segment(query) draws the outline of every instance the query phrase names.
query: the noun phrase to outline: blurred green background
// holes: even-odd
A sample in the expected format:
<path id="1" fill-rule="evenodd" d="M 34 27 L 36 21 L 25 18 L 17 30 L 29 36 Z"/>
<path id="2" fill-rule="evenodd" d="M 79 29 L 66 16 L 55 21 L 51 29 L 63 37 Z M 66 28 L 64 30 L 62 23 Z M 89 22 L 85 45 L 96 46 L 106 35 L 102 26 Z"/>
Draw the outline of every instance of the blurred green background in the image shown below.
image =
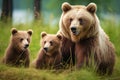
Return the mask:
<path id="1" fill-rule="evenodd" d="M 120 0 L 0 0 L 0 80 L 120 80 L 120 5 L 119 7 Z M 87 5 L 91 2 L 95 2 L 96 3 L 98 8 L 97 10 L 97 14 L 100 20 L 101 27 L 102 27 L 109 37 L 111 42 L 114 44 L 116 51 L 116 62 L 114 70 L 113 75 L 109 76 L 106 75 L 102 76 L 99 75 L 94 72 L 93 68 L 90 67 L 90 68 L 83 67 L 82 69 L 78 70 L 74 69 L 74 70 L 71 69 L 75 67 L 59 70 L 58 71 L 50 70 L 37 70 L 32 67 L 26 69 L 22 67 L 20 68 L 18 68 L 7 66 L 1 63 L 2 59 L 4 55 L 5 50 L 7 47 L 9 43 L 11 33 L 10 31 L 12 27 L 14 27 L 20 30 L 26 30 L 31 29 L 33 30 L 32 41 L 29 48 L 30 48 L 30 57 L 31 63 L 37 56 L 38 52 L 40 48 L 40 33 L 43 31 L 47 31 L 45 32 L 55 34 L 59 29 L 59 21 L 61 13 L 62 13 L 61 6 L 63 2 L 68 2 L 73 5 Z M 3 1 L 5 1 L 4 4 L 3 6 Z"/>
<path id="2" fill-rule="evenodd" d="M 13 24 L 20 23 L 24 23 L 33 21 L 34 19 L 35 5 L 34 7 L 35 1 L 39 1 L 37 3 L 39 2 L 38 8 L 39 6 L 39 12 L 42 16 L 42 18 L 44 21 L 44 23 L 50 23 L 51 25 L 58 24 L 60 15 L 61 15 L 61 4 L 64 2 L 68 2 L 73 5 L 76 4 L 87 5 L 91 2 L 92 2 L 96 3 L 98 7 L 97 14 L 101 19 L 105 18 L 106 19 L 110 19 L 114 17 L 115 18 L 117 23 L 119 22 L 120 18 L 119 19 L 120 15 L 120 5 L 119 7 L 120 0 L 0 0 L 0 15 L 2 12 L 3 1 L 8 1 L 10 3 L 11 1 L 12 7 L 12 16 Z M 53 19 L 52 21 L 50 20 Z"/>

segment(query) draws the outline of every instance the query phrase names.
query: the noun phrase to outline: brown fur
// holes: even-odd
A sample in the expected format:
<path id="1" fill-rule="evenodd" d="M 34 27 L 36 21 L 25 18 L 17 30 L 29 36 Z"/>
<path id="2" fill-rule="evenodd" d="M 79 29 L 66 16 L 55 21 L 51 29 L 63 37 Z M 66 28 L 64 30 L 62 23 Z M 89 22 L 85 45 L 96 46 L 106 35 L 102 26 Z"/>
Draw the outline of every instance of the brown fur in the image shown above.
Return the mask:
<path id="1" fill-rule="evenodd" d="M 35 67 L 38 69 L 56 69 L 60 68 L 60 67 L 61 63 L 60 65 L 61 61 L 61 55 L 59 51 L 52 53 L 55 54 L 51 56 L 47 55 L 46 54 L 43 49 L 41 50 L 40 51 L 38 57 L 35 62 Z"/>
<path id="2" fill-rule="evenodd" d="M 7 49 L 6 50 L 5 55 L 3 59 L 3 63 L 14 66 L 20 66 L 29 67 L 30 60 L 29 57 L 29 51 L 27 47 L 25 48 L 24 49 L 25 45 L 25 43 L 24 45 L 22 41 L 24 40 L 28 42 L 26 42 L 29 46 L 30 41 L 30 37 L 32 34 L 32 30 L 24 31 L 19 31 L 14 28 L 12 28 L 12 33 L 9 45 Z"/>
<path id="3" fill-rule="evenodd" d="M 61 34 L 70 40 L 73 40 L 71 41 L 75 42 L 75 48 L 76 64 L 77 68 L 78 68 L 82 67 L 84 63 L 89 66 L 93 61 L 91 60 L 94 60 L 94 62 L 96 66 L 97 72 L 99 72 L 101 74 L 106 74 L 104 73 L 112 74 L 115 63 L 115 52 L 114 47 L 111 42 L 110 42 L 108 37 L 101 27 L 99 21 L 99 20 L 96 15 L 97 8 L 96 4 L 92 3 L 86 6 L 82 5 L 73 5 L 73 6 L 66 2 L 62 4 L 62 8 L 63 12 L 61 16 L 60 23 L 59 22 L 60 28 L 59 33 Z"/>
<path id="4" fill-rule="evenodd" d="M 35 63 L 35 67 L 38 69 L 47 69 L 45 68 L 50 69 L 56 69 L 60 68 L 61 64 L 60 65 L 62 58 L 62 56 L 60 50 L 60 46 L 62 37 L 59 35 L 54 35 L 45 33 L 47 32 L 42 32 L 41 35 L 42 36 L 41 43 L 42 46 L 38 54 L 38 56 L 34 63 Z M 46 48 L 47 45 L 48 49 L 47 51 L 43 48 Z M 52 45 L 51 43 L 52 41 Z"/>
<path id="5" fill-rule="evenodd" d="M 64 66 L 66 69 L 68 64 L 73 65 L 75 64 L 75 53 L 74 55 L 75 49 L 74 50 L 75 46 L 75 43 L 74 43 L 70 40 L 63 36 L 61 48 L 62 58 L 62 63 L 66 66 Z"/>

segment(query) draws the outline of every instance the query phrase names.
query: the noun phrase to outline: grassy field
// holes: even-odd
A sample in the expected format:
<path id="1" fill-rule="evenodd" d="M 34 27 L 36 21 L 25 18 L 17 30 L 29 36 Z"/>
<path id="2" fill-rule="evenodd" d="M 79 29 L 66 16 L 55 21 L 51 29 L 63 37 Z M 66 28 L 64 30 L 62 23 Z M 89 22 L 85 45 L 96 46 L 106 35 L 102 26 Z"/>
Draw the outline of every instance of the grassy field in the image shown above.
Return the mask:
<path id="1" fill-rule="evenodd" d="M 0 65 L 0 80 L 120 80 L 120 24 L 115 24 L 115 22 L 114 21 L 102 20 L 101 21 L 101 25 L 104 29 L 107 34 L 109 35 L 110 39 L 113 43 L 115 45 L 116 51 L 116 61 L 115 68 L 113 74 L 114 75 L 108 76 L 100 76 L 93 71 L 93 69 L 89 68 L 83 68 L 79 70 L 77 70 L 71 71 L 71 69 L 55 71 L 53 70 L 37 70 L 31 67 L 26 69 L 21 67 L 22 68 L 17 68 L 4 65 L 1 62 Z M 42 23 L 38 21 L 39 22 L 26 24 L 14 25 L 15 26 L 8 24 L 10 23 L 4 23 L 0 22 L 0 61 L 1 61 L 4 55 L 4 52 L 9 42 L 9 40 L 11 33 L 10 31 L 12 27 L 14 27 L 21 30 L 28 30 L 29 28 L 33 30 L 34 31 L 32 37 L 32 41 L 30 45 L 30 52 L 31 52 L 30 56 L 31 62 L 35 59 L 40 48 L 39 41 L 40 43 L 40 35 L 41 31 L 45 31 L 49 33 L 56 33 L 58 30 L 59 29 L 57 25 L 55 26 L 51 26 L 43 24 Z"/>

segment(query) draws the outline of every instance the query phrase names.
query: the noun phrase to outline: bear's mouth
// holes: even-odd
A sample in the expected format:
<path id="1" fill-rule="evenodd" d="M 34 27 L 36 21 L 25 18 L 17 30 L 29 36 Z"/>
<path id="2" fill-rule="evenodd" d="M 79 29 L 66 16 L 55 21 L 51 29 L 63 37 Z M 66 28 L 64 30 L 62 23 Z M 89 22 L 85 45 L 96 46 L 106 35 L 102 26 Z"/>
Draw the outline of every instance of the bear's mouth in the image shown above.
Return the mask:
<path id="1" fill-rule="evenodd" d="M 80 34 L 80 31 L 72 30 L 71 33 L 76 36 Z"/>
<path id="2" fill-rule="evenodd" d="M 45 54 L 48 56 L 52 56 L 52 54 L 48 53 Z"/>
<path id="3" fill-rule="evenodd" d="M 24 49 L 25 49 L 29 48 L 25 46 Z"/>

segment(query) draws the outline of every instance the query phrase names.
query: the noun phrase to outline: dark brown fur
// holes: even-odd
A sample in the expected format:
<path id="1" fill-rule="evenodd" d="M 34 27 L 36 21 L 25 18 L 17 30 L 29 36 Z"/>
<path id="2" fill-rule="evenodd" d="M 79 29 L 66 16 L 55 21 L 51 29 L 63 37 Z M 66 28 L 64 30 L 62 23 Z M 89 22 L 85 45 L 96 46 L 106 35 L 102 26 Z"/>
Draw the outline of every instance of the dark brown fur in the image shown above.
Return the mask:
<path id="1" fill-rule="evenodd" d="M 38 58 L 36 60 L 35 65 L 37 66 L 34 66 L 38 69 L 59 69 L 61 65 L 60 62 L 61 64 L 61 52 L 60 54 L 59 50 L 53 53 L 53 55 L 51 56 L 46 55 L 46 54 L 42 48 L 39 53 Z"/>
<path id="2" fill-rule="evenodd" d="M 27 49 L 24 51 L 20 51 L 14 47 L 12 46 L 14 45 L 10 45 L 6 51 L 7 54 L 5 56 L 3 60 L 3 63 L 13 66 L 20 66 L 24 65 L 25 67 L 29 67 L 30 60 L 29 57 L 29 50 Z"/>
<path id="3" fill-rule="evenodd" d="M 74 66 L 75 62 L 75 56 L 74 52 L 75 48 L 74 50 L 75 46 L 75 43 L 74 43 L 70 40 L 64 37 L 63 36 L 61 49 L 62 55 L 62 61 L 64 65 L 67 64 L 73 64 Z"/>

